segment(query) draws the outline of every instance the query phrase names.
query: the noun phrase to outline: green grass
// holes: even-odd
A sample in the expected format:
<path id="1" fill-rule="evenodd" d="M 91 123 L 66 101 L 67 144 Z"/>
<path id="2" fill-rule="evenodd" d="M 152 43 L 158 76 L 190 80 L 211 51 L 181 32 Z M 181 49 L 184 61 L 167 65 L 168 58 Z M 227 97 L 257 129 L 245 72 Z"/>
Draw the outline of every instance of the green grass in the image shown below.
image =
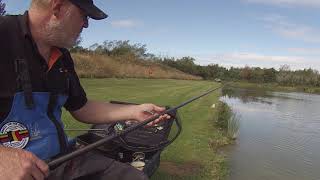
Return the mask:
<path id="1" fill-rule="evenodd" d="M 162 153 L 161 162 L 168 162 L 172 163 L 178 168 L 188 166 L 188 164 L 198 164 L 200 168 L 196 168 L 197 170 L 191 173 L 179 174 L 171 174 L 161 167 L 152 179 L 156 180 L 183 179 L 200 179 L 222 179 L 228 174 L 224 157 L 216 153 L 216 149 L 211 146 L 211 142 L 221 142 L 225 138 L 222 133 L 216 130 L 212 116 L 215 116 L 215 109 L 210 108 L 212 104 L 217 103 L 221 92 L 217 91 L 207 96 L 200 99 L 180 109 L 179 111 L 182 121 L 183 130 L 179 138 Z M 179 104 L 212 88 L 220 86 L 219 84 L 207 81 L 168 80 L 128 79 L 80 79 L 83 85 L 89 98 L 98 100 L 106 101 L 115 100 L 139 103 L 150 102 L 160 105 L 167 105 L 174 106 Z M 65 124 L 67 128 L 81 128 L 88 127 L 88 125 L 77 122 L 71 118 L 69 114 L 64 112 L 63 115 Z M 71 136 L 76 136 L 74 132 Z"/>

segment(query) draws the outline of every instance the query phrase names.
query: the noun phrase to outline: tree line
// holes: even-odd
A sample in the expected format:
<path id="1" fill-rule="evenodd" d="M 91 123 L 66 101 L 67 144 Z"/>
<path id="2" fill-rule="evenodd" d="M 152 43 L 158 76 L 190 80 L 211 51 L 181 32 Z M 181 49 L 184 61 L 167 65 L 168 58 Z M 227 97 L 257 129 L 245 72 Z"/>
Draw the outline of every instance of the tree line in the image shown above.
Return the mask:
<path id="1" fill-rule="evenodd" d="M 172 67 L 189 74 L 200 76 L 204 79 L 209 80 L 238 81 L 244 81 L 256 83 L 278 83 L 279 85 L 292 86 L 320 86 L 320 76 L 318 71 L 313 69 L 291 70 L 289 65 L 282 65 L 280 69 L 271 68 L 249 67 L 250 66 L 240 67 L 233 67 L 227 68 L 216 64 L 212 64 L 204 66 L 195 64 L 196 59 L 188 56 L 180 58 L 168 57 L 160 57 L 150 53 L 147 53 L 146 45 L 137 43 L 135 44 L 130 42 L 129 40 L 121 41 L 113 40 L 115 41 L 105 41 L 101 44 L 94 44 L 88 48 L 84 48 L 78 45 L 71 49 L 71 52 L 93 53 L 104 54 L 108 56 L 119 57 L 132 57 L 136 60 L 143 61 L 151 61 Z"/>

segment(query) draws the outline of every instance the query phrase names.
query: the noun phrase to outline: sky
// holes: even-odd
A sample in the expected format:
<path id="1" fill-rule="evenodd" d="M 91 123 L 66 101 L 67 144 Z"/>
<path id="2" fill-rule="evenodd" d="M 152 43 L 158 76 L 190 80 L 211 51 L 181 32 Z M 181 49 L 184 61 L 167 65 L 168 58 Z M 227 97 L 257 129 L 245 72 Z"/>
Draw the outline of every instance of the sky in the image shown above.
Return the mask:
<path id="1" fill-rule="evenodd" d="M 146 44 L 148 52 L 163 57 L 171 57 L 180 58 L 186 56 L 190 56 L 196 59 L 195 63 L 200 65 L 217 64 L 227 67 L 243 67 L 247 65 L 251 67 L 278 68 L 285 64 L 289 65 L 293 69 L 313 68 L 320 71 L 320 0 L 197 0 L 94 0 L 95 4 L 109 15 L 107 19 L 99 21 L 90 19 L 89 28 L 84 30 L 82 34 L 82 46 L 87 47 L 95 43 L 101 43 L 106 40 L 128 40 L 132 43 Z M 6 5 L 6 11 L 10 14 L 20 14 L 29 8 L 30 0 L 3 0 Z"/>

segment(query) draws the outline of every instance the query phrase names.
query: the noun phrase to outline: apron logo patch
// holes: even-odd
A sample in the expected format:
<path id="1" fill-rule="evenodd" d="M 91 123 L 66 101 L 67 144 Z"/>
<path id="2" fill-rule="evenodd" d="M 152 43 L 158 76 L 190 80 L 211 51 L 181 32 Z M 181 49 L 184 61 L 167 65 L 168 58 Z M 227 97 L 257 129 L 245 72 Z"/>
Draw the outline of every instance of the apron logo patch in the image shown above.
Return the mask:
<path id="1" fill-rule="evenodd" d="M 18 148 L 22 149 L 23 148 L 28 144 L 30 137 L 30 135 L 28 129 L 23 124 L 16 122 L 9 122 L 7 123 L 1 127 L 0 132 L 0 141 L 2 144 L 3 145 L 7 147 Z"/>
<path id="2" fill-rule="evenodd" d="M 40 126 L 36 123 L 32 123 L 32 124 L 27 126 L 28 130 L 29 128 L 30 141 L 37 140 L 35 139 L 40 139 L 42 137 L 41 134 L 39 127 Z"/>

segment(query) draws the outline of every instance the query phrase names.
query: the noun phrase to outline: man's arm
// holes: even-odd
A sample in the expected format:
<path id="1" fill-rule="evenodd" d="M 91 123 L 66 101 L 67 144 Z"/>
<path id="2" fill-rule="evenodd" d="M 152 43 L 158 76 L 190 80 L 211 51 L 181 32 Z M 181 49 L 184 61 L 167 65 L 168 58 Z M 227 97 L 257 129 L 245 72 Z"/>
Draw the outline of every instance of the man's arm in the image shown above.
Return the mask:
<path id="1" fill-rule="evenodd" d="M 9 179 L 38 180 L 42 180 L 49 176 L 49 168 L 47 164 L 43 161 L 30 152 L 26 151 L 22 149 L 3 147 L 5 146 L 0 146 L 0 169 L 1 175 L 0 179 Z"/>
<path id="2" fill-rule="evenodd" d="M 65 107 L 72 115 L 75 119 L 85 123 L 95 124 L 99 124 L 118 121 L 131 119 L 132 120 L 142 121 L 154 115 L 151 113 L 159 113 L 163 112 L 166 108 L 159 107 L 152 104 L 131 105 L 127 105 L 113 104 L 105 102 L 92 101 L 87 99 L 86 94 L 83 88 L 80 83 L 79 79 L 74 69 L 74 65 L 70 52 L 64 49 L 60 49 L 65 53 L 66 57 L 66 61 L 70 74 L 72 78 L 70 88 L 71 86 L 68 99 L 65 105 Z M 159 120 L 167 119 L 171 118 L 167 115 L 164 115 L 155 121 L 156 124 Z"/>
<path id="3" fill-rule="evenodd" d="M 115 104 L 104 102 L 92 101 L 88 100 L 84 106 L 78 110 L 71 112 L 72 116 L 76 119 L 82 122 L 86 123 L 95 124 L 99 124 L 112 122 L 131 119 L 132 120 L 142 121 L 154 115 L 151 113 L 161 113 L 166 109 L 152 104 L 130 105 Z M 167 115 L 161 117 L 158 121 L 163 119 L 167 119 L 170 117 Z"/>

